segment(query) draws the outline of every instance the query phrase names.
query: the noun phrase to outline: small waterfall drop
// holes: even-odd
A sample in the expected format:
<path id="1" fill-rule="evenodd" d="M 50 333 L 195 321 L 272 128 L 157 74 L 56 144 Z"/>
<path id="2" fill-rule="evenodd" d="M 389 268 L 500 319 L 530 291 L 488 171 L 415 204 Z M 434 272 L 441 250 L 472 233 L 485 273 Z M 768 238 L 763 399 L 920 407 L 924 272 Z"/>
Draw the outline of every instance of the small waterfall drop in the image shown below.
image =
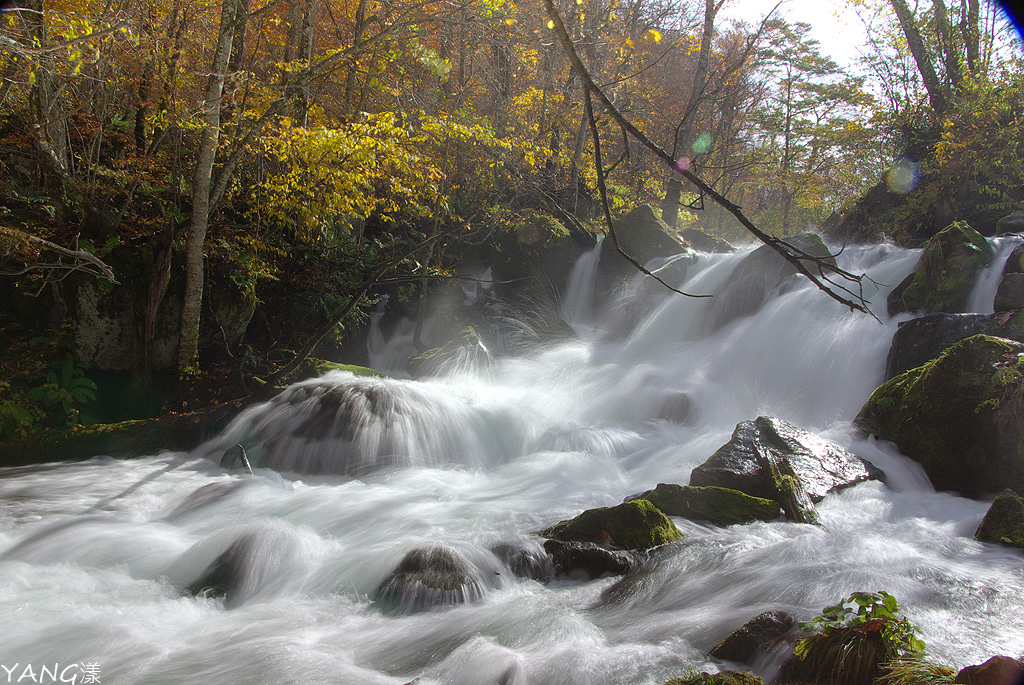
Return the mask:
<path id="1" fill-rule="evenodd" d="M 995 251 L 995 255 L 990 265 L 983 271 L 970 295 L 967 307 L 967 312 L 990 314 L 994 312 L 994 302 L 1007 261 L 1014 249 L 1024 241 L 1018 234 L 1005 237 L 988 239 Z"/>

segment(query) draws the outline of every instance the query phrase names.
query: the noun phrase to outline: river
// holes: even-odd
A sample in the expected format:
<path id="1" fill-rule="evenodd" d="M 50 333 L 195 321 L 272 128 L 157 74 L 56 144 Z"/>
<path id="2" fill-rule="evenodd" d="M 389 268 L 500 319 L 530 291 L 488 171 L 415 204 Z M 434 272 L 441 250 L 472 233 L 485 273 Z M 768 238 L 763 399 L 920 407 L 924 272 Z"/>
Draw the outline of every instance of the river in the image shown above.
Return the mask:
<path id="1" fill-rule="evenodd" d="M 104 684 L 219 683 L 492 684 L 658 684 L 685 671 L 728 668 L 705 654 L 741 623 L 768 609 L 783 609 L 804 620 L 855 591 L 885 590 L 896 596 L 935 658 L 960 667 L 1024 650 L 1024 564 L 1019 551 L 977 542 L 972 537 L 989 504 L 933 491 L 920 468 L 887 445 L 857 435 L 849 423 L 883 376 L 886 354 L 899 318 L 887 317 L 884 296 L 914 268 L 919 252 L 884 245 L 845 248 L 838 260 L 847 270 L 869 274 L 864 291 L 878 320 L 848 310 L 796 276 L 773 286 L 751 306 L 749 292 L 731 294 L 737 266 L 750 249 L 727 255 L 698 255 L 664 269 L 687 292 L 716 294 L 712 299 L 683 298 L 639 277 L 603 301 L 595 301 L 596 254 L 579 260 L 561 310 L 579 337 L 514 355 L 479 355 L 426 381 L 331 374 L 295 385 L 270 402 L 247 410 L 220 436 L 190 453 L 165 452 L 132 460 L 95 459 L 0 470 L 0 663 L 13 683 L 26 667 L 59 666 L 86 683 L 88 665 Z M 822 527 L 777 521 L 722 528 L 675 518 L 685 536 L 635 577 L 544 583 L 517 578 L 489 551 L 500 543 L 536 548 L 536 531 L 589 508 L 613 505 L 660 482 L 687 483 L 690 471 L 728 440 L 736 422 L 772 415 L 836 441 L 886 471 L 888 483 L 869 482 L 829 496 L 818 505 Z M 486 576 L 483 595 L 474 602 L 404 615 L 381 611 L 372 599 L 376 588 L 410 549 L 447 544 Z M 240 537 L 250 541 L 246 570 L 230 601 L 182 591 Z M 219 467 L 220 455 L 239 442 L 258 466 L 253 476 Z M 401 335 L 385 338 L 377 333 L 372 352 L 383 367 L 403 357 Z M 763 660 L 753 669 L 768 678 L 778 663 Z"/>

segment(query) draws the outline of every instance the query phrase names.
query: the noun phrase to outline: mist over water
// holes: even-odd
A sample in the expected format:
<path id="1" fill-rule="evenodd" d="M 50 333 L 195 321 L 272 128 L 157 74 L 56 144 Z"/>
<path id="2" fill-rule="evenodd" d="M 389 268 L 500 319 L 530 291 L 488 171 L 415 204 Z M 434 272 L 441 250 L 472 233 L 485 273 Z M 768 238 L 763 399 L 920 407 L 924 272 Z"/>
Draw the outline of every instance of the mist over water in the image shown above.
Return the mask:
<path id="1" fill-rule="evenodd" d="M 896 596 L 935 657 L 966 667 L 996 654 L 1024 653 L 1024 565 L 1019 552 L 976 542 L 971 538 L 989 504 L 933 491 L 920 468 L 886 444 L 859 437 L 849 423 L 883 376 L 886 354 L 898 321 L 885 315 L 885 297 L 914 267 L 919 253 L 885 245 L 845 249 L 838 259 L 846 270 L 869 274 L 864 290 L 879 321 L 843 308 L 803 280 L 735 271 L 746 253 L 687 256 L 659 266 L 685 292 L 715 294 L 711 299 L 687 299 L 637 277 L 608 301 L 599 301 L 597 253 L 579 259 L 560 312 L 578 338 L 474 366 L 470 361 L 427 381 L 331 374 L 297 384 L 266 404 L 249 408 L 220 436 L 189 454 L 168 452 L 128 461 L 97 457 L 89 462 L 0 469 L 0 664 L 97 662 L 104 683 L 327 683 L 580 684 L 660 683 L 686 670 L 728 668 L 704 655 L 726 635 L 763 610 L 783 609 L 804 620 L 855 591 L 885 590 Z M 688 483 L 690 471 L 728 440 L 736 422 L 773 415 L 844 445 L 887 472 L 888 486 L 871 481 L 827 498 L 818 505 L 823 527 L 779 521 L 721 528 L 675 518 L 685 538 L 634 577 L 543 584 L 518 578 L 489 550 L 498 544 L 537 546 L 536 531 L 592 507 L 613 505 L 660 482 Z M 377 588 L 410 550 L 438 545 L 455 550 L 479 578 L 479 600 L 406 615 L 381 610 L 372 599 Z M 239 540 L 245 540 L 246 570 L 230 601 L 182 593 L 210 564 Z M 371 359 L 386 372 L 405 362 L 412 338 L 412 324 L 387 337 L 371 332 Z M 218 467 L 221 453 L 242 443 L 257 469 L 252 477 Z M 766 660 L 756 670 L 769 678 L 777 665 Z"/>

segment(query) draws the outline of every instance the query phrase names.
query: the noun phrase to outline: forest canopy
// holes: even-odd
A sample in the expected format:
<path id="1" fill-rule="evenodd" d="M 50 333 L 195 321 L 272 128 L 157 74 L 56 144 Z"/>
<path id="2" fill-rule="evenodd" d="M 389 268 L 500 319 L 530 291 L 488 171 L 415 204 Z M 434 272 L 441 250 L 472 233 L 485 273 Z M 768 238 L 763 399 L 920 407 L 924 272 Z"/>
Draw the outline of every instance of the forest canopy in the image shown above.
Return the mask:
<path id="1" fill-rule="evenodd" d="M 273 369 L 272 346 L 294 348 L 325 324 L 335 333 L 367 314 L 369 277 L 410 283 L 446 274 L 455 245 L 488 242 L 532 211 L 555 217 L 573 232 L 602 231 L 595 207 L 598 181 L 583 80 L 559 42 L 550 13 L 539 0 L 199 0 L 95 1 L 23 0 L 0 13 L 0 155 L 4 264 L 6 293 L 52 299 L 47 336 L 55 355 L 64 350 L 58 330 L 74 310 L 67 270 L 11 235 L 31 236 L 110 265 L 129 298 L 137 322 L 130 371 L 147 380 L 154 370 L 160 316 L 178 317 L 177 375 L 200 373 L 201 310 L 213 287 L 254 305 L 288 293 L 318 315 L 254 356 Z M 998 6 L 978 0 L 855 0 L 869 39 L 859 65 L 837 64 L 811 36 L 810 26 L 775 13 L 742 20 L 726 18 L 726 0 L 560 0 L 553 5 L 588 73 L 623 117 L 771 235 L 782 235 L 854 215 L 862 218 L 843 238 L 916 241 L 945 216 L 986 222 L 1024 205 L 1020 179 L 1024 174 L 1024 62 Z M 744 237 L 742 226 L 625 133 L 599 103 L 593 111 L 610 205 L 617 212 L 649 204 L 672 230 L 693 226 L 728 240 Z M 879 184 L 904 196 L 884 219 L 867 217 L 856 200 Z M 222 325 L 220 347 L 232 359 L 237 351 Z"/>

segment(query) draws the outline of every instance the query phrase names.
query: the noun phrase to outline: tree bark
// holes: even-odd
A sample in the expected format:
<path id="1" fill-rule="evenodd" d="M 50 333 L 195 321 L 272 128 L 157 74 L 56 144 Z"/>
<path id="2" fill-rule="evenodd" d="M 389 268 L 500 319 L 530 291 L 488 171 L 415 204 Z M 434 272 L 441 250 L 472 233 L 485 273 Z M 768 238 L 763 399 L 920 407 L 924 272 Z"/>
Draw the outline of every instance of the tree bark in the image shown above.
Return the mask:
<path id="1" fill-rule="evenodd" d="M 180 374 L 198 373 L 198 346 L 201 309 L 204 285 L 204 267 L 203 260 L 206 234 L 208 225 L 213 168 L 219 142 L 221 102 L 226 74 L 237 22 L 243 18 L 244 12 L 243 0 L 226 0 L 223 5 L 218 40 L 201 108 L 204 114 L 204 127 L 196 161 L 192 190 L 192 208 L 186 246 L 186 275 L 178 353 L 178 368 Z"/>
<path id="2" fill-rule="evenodd" d="M 914 16 L 910 10 L 905 0 L 889 0 L 894 10 L 928 94 L 930 105 L 937 116 L 941 116 L 945 113 L 947 106 L 946 94 L 938 78 L 930 55 L 917 28 Z"/>
<path id="3" fill-rule="evenodd" d="M 677 156 L 691 144 L 694 128 L 701 102 L 704 98 L 709 78 L 710 66 L 710 55 L 714 33 L 714 20 L 722 4 L 721 0 L 705 0 L 705 9 L 698 60 L 683 119 L 677 129 L 673 147 L 673 156 Z M 662 206 L 662 218 L 669 227 L 675 229 L 678 224 L 679 203 L 682 191 L 682 182 L 680 178 L 673 176 L 666 181 L 666 194 Z"/>

